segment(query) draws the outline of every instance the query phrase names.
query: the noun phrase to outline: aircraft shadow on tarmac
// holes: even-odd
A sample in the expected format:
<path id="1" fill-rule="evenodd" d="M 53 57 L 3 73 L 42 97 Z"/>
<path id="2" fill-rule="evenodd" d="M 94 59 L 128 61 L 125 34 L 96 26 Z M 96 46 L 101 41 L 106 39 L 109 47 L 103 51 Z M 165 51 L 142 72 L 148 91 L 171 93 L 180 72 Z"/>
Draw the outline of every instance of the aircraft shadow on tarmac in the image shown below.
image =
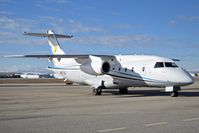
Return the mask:
<path id="1" fill-rule="evenodd" d="M 130 90 L 129 89 L 128 94 L 120 94 L 118 91 L 114 90 L 116 91 L 112 90 L 114 91 L 103 91 L 103 93 L 107 93 L 108 95 L 108 93 L 112 95 L 117 95 L 121 97 L 139 97 L 154 96 L 168 96 L 171 94 L 163 91 L 157 90 Z M 192 88 L 188 89 L 184 89 L 187 90 L 191 90 L 189 91 L 183 91 L 183 88 L 180 92 L 179 90 L 179 97 L 199 97 L 199 88 Z"/>

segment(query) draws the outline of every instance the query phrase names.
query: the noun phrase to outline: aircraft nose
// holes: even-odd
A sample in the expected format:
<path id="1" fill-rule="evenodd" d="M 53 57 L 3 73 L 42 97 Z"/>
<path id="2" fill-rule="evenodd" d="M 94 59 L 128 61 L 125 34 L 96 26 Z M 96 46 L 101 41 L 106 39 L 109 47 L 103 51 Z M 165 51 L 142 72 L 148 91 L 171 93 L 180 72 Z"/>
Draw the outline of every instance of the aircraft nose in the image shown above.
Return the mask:
<path id="1" fill-rule="evenodd" d="M 192 76 L 185 70 L 180 68 L 176 69 L 171 69 L 167 71 L 167 72 L 170 76 L 169 75 L 168 77 L 169 81 L 173 82 L 174 83 L 176 84 L 174 85 L 184 86 L 188 85 L 193 84 L 194 81 Z M 172 77 L 171 75 L 173 75 Z"/>
<path id="2" fill-rule="evenodd" d="M 187 85 L 193 84 L 194 83 L 194 79 L 193 78 L 187 71 L 183 70 L 181 71 L 183 71 L 182 78 L 182 82 L 181 80 L 182 84 Z"/>
<path id="3" fill-rule="evenodd" d="M 192 75 L 191 77 L 190 75 L 186 78 L 185 83 L 189 84 L 193 84 L 194 82 L 193 77 L 192 79 Z"/>

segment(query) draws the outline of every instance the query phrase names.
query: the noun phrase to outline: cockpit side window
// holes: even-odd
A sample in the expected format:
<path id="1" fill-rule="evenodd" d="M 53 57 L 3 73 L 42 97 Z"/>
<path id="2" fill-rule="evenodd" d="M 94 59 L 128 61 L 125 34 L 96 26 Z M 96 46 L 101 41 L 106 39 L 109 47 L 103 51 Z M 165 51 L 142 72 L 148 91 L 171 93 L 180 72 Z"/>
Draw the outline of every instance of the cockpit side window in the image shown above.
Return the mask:
<path id="1" fill-rule="evenodd" d="M 156 62 L 155 66 L 153 67 L 156 68 L 163 68 L 164 66 L 163 62 Z"/>
<path id="2" fill-rule="evenodd" d="M 165 67 L 179 67 L 173 62 L 165 62 Z"/>

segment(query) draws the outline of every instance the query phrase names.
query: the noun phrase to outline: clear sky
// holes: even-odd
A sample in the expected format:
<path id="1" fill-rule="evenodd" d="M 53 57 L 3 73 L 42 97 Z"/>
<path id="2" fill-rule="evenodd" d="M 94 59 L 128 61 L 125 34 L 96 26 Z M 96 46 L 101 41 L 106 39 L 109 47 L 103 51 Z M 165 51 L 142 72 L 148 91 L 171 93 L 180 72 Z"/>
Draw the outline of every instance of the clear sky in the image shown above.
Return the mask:
<path id="1" fill-rule="evenodd" d="M 38 38 L 21 35 L 24 31 L 33 32 L 44 32 L 49 29 L 50 29 L 58 33 L 73 34 L 74 38 L 70 40 L 60 40 L 60 44 L 66 53 L 79 54 L 92 54 L 146 54 L 162 56 L 170 58 L 176 58 L 181 60 L 178 64 L 187 69 L 199 69 L 199 0 L 32 0 L 0 0 L 0 55 L 25 54 L 50 54 L 50 50 L 46 38 Z M 43 71 L 48 66 L 53 66 L 45 59 L 8 59 L 0 58 L 0 71 Z"/>

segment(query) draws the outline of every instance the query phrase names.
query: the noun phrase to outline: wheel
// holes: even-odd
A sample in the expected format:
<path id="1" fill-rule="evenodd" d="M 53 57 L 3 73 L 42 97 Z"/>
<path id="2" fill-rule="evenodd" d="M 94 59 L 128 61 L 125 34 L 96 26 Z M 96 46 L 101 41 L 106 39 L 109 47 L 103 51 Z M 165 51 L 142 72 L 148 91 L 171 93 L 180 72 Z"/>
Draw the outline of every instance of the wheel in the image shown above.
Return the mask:
<path id="1" fill-rule="evenodd" d="M 102 90 L 103 89 L 99 88 L 98 87 L 96 95 L 101 95 L 102 91 Z"/>
<path id="2" fill-rule="evenodd" d="M 120 94 L 128 94 L 128 89 L 126 88 L 120 88 L 119 90 Z"/>
<path id="3" fill-rule="evenodd" d="M 179 94 L 177 90 L 173 90 L 175 91 L 171 92 L 170 96 L 171 94 L 171 97 L 178 97 Z"/>
<path id="4" fill-rule="evenodd" d="M 93 95 L 101 95 L 102 91 L 102 88 L 100 87 L 93 89 Z"/>

